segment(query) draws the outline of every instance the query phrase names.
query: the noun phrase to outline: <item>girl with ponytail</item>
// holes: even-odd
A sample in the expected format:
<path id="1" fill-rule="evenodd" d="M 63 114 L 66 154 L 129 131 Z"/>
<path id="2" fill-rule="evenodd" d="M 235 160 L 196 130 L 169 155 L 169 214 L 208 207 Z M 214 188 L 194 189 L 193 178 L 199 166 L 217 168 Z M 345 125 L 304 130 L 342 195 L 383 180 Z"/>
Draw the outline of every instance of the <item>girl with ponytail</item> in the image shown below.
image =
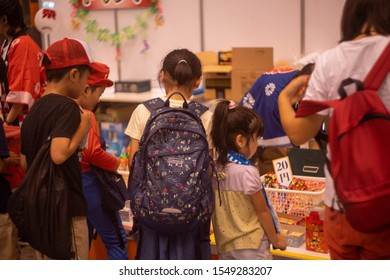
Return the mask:
<path id="1" fill-rule="evenodd" d="M 257 150 L 257 138 L 263 135 L 264 127 L 261 118 L 251 109 L 241 106 L 236 106 L 234 101 L 222 100 L 217 105 L 214 112 L 211 133 L 213 144 L 219 156 L 217 170 L 219 179 L 220 195 L 216 186 L 215 193 L 216 205 L 212 220 L 216 241 L 219 259 L 273 259 L 270 250 L 270 243 L 275 248 L 286 250 L 286 240 L 279 232 L 279 226 L 277 220 L 273 221 L 272 207 L 267 200 L 258 169 L 252 165 L 249 160 Z M 219 194 L 223 203 L 219 204 Z"/>

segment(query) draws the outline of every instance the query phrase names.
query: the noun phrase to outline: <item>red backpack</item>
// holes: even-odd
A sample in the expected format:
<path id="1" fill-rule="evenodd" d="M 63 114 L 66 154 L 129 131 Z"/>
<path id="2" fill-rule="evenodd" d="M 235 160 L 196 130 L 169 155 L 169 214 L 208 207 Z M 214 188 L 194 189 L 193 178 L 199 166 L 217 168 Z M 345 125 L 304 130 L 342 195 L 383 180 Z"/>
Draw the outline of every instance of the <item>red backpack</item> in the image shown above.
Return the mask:
<path id="1" fill-rule="evenodd" d="M 348 78 L 341 83 L 338 91 L 341 98 L 337 100 L 325 101 L 319 101 L 305 100 L 300 103 L 296 117 L 307 116 L 330 107 L 335 108 L 329 122 L 328 140 L 331 154 L 330 171 L 335 183 L 336 193 L 344 209 L 347 219 L 354 228 L 363 232 L 374 232 L 386 227 L 390 227 L 390 168 L 388 164 L 390 153 L 390 114 L 377 94 L 377 90 L 390 71 L 390 42 L 367 76 L 364 82 Z M 357 91 L 347 97 L 344 87 L 353 83 L 357 86 Z"/>

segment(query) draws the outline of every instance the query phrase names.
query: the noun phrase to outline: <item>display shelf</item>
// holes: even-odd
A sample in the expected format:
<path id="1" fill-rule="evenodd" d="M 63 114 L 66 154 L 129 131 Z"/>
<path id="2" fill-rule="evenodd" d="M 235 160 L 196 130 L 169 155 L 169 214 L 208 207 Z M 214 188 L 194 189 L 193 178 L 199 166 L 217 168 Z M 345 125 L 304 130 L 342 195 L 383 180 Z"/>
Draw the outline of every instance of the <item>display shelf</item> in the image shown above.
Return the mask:
<path id="1" fill-rule="evenodd" d="M 108 91 L 104 92 L 100 99 L 101 102 L 128 103 L 133 103 L 137 104 L 142 103 L 150 99 L 166 96 L 164 90 L 159 88 L 154 88 L 149 91 L 140 93 L 122 92 L 112 92 Z M 192 96 L 191 100 L 199 101 L 201 104 L 204 100 L 204 93 L 197 93 Z"/>
<path id="2" fill-rule="evenodd" d="M 150 91 L 140 93 L 122 92 L 106 92 L 101 96 L 100 101 L 103 102 L 110 102 L 131 103 L 142 103 L 150 99 L 151 99 L 164 96 L 165 94 L 162 89 L 156 88 L 158 89 L 153 89 Z"/>
<path id="3" fill-rule="evenodd" d="M 306 250 L 306 245 L 304 242 L 299 248 L 289 247 L 284 251 L 271 249 L 271 251 L 272 255 L 290 259 L 307 260 L 327 260 L 331 259 L 329 254 L 313 252 L 313 251 Z M 210 237 L 211 252 L 213 255 L 217 255 L 216 245 L 215 240 L 215 238 L 214 234 L 211 234 Z"/>
<path id="4" fill-rule="evenodd" d="M 299 248 L 289 247 L 284 251 L 278 250 L 271 250 L 271 252 L 274 256 L 278 256 L 286 258 L 304 260 L 327 260 L 331 259 L 329 253 L 319 253 L 312 251 L 306 250 L 306 245 L 304 242 Z"/>

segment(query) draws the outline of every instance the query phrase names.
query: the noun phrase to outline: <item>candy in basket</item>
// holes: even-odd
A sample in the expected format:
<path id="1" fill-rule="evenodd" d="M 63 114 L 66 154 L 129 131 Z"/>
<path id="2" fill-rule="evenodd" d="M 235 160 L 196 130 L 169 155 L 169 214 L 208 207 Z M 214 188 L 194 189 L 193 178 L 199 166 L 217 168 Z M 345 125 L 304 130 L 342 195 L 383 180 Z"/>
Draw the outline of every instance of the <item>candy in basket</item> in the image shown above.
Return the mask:
<path id="1" fill-rule="evenodd" d="M 313 207 L 320 204 L 323 200 L 325 188 L 325 178 L 295 176 L 290 185 L 287 187 L 278 184 L 274 173 L 268 173 L 262 177 L 262 182 L 265 187 L 268 198 L 272 203 L 276 212 L 301 216 L 307 216 Z"/>

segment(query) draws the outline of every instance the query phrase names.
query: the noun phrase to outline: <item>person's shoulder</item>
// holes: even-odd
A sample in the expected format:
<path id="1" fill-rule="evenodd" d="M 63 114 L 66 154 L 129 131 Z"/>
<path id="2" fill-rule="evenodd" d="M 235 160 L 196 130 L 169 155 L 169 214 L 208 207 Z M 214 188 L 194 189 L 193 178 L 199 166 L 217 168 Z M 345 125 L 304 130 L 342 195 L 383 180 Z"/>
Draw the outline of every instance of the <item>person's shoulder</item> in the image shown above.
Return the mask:
<path id="1" fill-rule="evenodd" d="M 67 108 L 79 108 L 78 104 L 72 99 L 69 97 L 63 95 L 51 93 L 52 94 L 45 94 L 34 103 L 46 106 L 57 106 Z"/>
<path id="2" fill-rule="evenodd" d="M 150 110 L 145 106 L 146 105 L 142 103 L 138 105 L 133 112 L 133 114 L 139 114 L 143 115 L 144 114 L 148 114 L 146 115 L 150 114 Z"/>
<path id="3" fill-rule="evenodd" d="M 245 165 L 232 162 L 228 162 L 230 163 L 227 163 L 226 168 L 228 168 L 236 172 L 242 174 L 240 175 L 244 175 L 244 172 L 248 172 L 252 174 L 259 174 L 258 168 L 252 165 Z"/>
<path id="4" fill-rule="evenodd" d="M 201 116 L 201 118 L 207 119 L 207 120 L 212 118 L 213 114 L 213 112 L 209 109 L 205 111 Z"/>
<path id="5" fill-rule="evenodd" d="M 35 41 L 28 35 L 23 35 L 18 37 L 13 40 L 11 45 L 11 49 L 16 49 L 16 48 L 20 49 L 21 48 L 31 50 L 38 50 L 42 51 L 41 49 Z"/>
<path id="6" fill-rule="evenodd" d="M 82 112 L 90 115 L 90 117 L 92 122 L 96 122 L 96 118 L 94 113 L 90 110 L 86 109 L 82 109 Z"/>

